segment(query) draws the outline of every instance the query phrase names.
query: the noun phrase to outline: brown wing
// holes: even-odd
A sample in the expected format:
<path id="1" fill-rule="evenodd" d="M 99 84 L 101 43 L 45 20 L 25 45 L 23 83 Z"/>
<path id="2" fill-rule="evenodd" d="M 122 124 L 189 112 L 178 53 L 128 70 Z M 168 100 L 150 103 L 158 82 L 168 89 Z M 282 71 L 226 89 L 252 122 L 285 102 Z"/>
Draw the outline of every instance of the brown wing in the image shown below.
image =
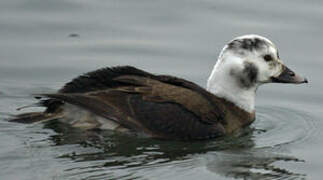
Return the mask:
<path id="1" fill-rule="evenodd" d="M 191 112 L 198 116 L 203 123 L 212 124 L 216 123 L 222 120 L 224 116 L 224 112 L 220 110 L 219 105 L 213 105 L 215 104 L 214 100 L 216 99 L 213 95 L 209 95 L 205 90 L 199 90 L 199 91 L 188 89 L 188 88 L 171 84 L 159 81 L 154 79 L 136 76 L 121 76 L 114 79 L 116 81 L 125 83 L 130 84 L 134 86 L 139 86 L 134 88 L 130 88 L 128 92 L 130 93 L 135 92 L 143 94 L 143 99 L 158 102 L 170 102 L 179 104 Z M 127 91 L 127 87 L 118 89 L 122 90 Z M 208 94 L 210 98 L 205 97 Z M 200 86 L 194 85 L 198 88 Z"/>
<path id="2" fill-rule="evenodd" d="M 189 81 L 175 77 L 171 76 L 161 75 L 158 76 L 141 70 L 131 66 L 117 66 L 119 67 L 106 68 L 100 69 L 96 71 L 90 72 L 79 77 L 66 84 L 63 88 L 59 90 L 59 93 L 81 93 L 123 87 L 131 85 L 132 86 L 134 85 L 131 79 L 125 80 L 116 80 L 120 77 L 129 76 L 149 79 L 157 81 L 163 82 L 163 88 L 166 84 L 173 85 L 168 87 L 173 87 L 175 86 L 180 87 L 180 89 L 187 89 L 192 91 L 185 91 L 189 94 L 194 93 L 200 95 L 195 97 L 204 97 L 203 102 L 200 103 L 206 104 L 207 109 L 205 108 L 193 110 L 194 108 L 199 107 L 199 100 L 194 106 L 189 103 L 187 104 L 193 112 L 198 111 L 209 112 L 207 116 L 203 119 L 205 123 L 211 123 L 216 122 L 224 118 L 224 114 L 223 109 L 219 105 L 219 101 L 214 96 L 204 89 L 197 85 Z M 164 92 L 163 95 L 166 96 L 170 96 L 171 92 Z M 60 104 L 55 102 L 50 104 Z"/>
<path id="3" fill-rule="evenodd" d="M 121 125 L 127 128 L 136 130 L 140 130 L 144 128 L 137 122 L 132 120 L 129 116 L 130 115 L 129 111 L 124 111 L 127 110 L 127 98 L 126 94 L 115 91 L 97 91 L 90 95 L 88 94 L 80 94 L 76 93 L 66 94 L 41 94 L 44 96 L 75 105 L 76 105 L 92 112 L 100 116 L 104 117 Z"/>
<path id="4" fill-rule="evenodd" d="M 204 96 L 193 90 L 162 82 L 149 78 L 137 76 L 121 76 L 114 79 L 116 82 L 128 84 L 128 86 L 124 86 L 111 89 L 80 94 L 50 94 L 45 96 L 62 100 L 72 104 L 78 105 L 102 116 L 116 121 L 126 127 L 142 130 L 153 136 L 166 138 L 195 139 L 209 138 L 224 134 L 224 129 L 220 121 L 218 114 L 220 114 Z"/>
<path id="5" fill-rule="evenodd" d="M 156 78 L 157 76 L 154 75 L 131 66 L 119 66 L 115 67 L 108 67 L 96 70 L 96 71 L 89 72 L 76 78 L 69 82 L 64 85 L 57 93 L 83 93 L 109 89 L 113 88 L 118 87 L 126 86 L 127 84 L 120 82 L 114 81 L 113 79 L 120 76 L 125 75 L 134 75 L 144 77 Z M 56 99 L 48 99 L 39 101 L 39 105 L 47 107 L 46 112 L 51 113 L 56 112 L 63 103 Z"/>

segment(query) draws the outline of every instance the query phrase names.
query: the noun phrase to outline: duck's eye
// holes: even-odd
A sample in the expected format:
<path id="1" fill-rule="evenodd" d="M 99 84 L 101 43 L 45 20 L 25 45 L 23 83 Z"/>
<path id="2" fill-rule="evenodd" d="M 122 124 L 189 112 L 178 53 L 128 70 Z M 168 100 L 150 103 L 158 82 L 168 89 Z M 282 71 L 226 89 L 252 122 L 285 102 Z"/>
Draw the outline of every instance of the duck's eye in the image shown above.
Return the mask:
<path id="1" fill-rule="evenodd" d="M 268 62 L 273 60 L 272 56 L 268 54 L 263 57 L 265 61 L 267 61 Z"/>

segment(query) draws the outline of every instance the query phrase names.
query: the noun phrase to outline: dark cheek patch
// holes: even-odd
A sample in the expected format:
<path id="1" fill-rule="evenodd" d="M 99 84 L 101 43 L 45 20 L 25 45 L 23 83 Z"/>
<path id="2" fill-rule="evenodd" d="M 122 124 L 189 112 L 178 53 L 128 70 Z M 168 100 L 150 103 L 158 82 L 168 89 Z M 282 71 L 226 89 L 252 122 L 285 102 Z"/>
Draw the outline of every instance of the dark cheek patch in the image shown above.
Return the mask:
<path id="1" fill-rule="evenodd" d="M 239 82 L 242 87 L 247 88 L 253 87 L 256 83 L 258 74 L 258 69 L 254 64 L 247 62 L 245 63 L 244 64 L 244 68 L 242 72 L 242 73 L 239 78 Z"/>

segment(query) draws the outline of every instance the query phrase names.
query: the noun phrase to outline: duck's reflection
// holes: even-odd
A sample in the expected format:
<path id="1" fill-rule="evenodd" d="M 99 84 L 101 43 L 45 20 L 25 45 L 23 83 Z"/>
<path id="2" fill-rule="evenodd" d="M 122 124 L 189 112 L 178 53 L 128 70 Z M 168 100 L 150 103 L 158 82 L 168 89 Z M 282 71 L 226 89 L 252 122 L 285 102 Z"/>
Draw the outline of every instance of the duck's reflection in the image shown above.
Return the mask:
<path id="1" fill-rule="evenodd" d="M 209 171 L 221 176 L 242 179 L 303 178 L 306 176 L 280 167 L 275 162 L 299 163 L 304 162 L 296 158 L 283 155 L 272 148 L 256 148 L 253 139 L 254 133 L 260 133 L 256 130 L 249 128 L 233 136 L 211 141 L 195 142 L 191 142 L 165 141 L 132 137 L 121 135 L 108 131 L 83 131 L 66 126 L 68 125 L 55 122 L 51 122 L 45 126 L 54 130 L 59 133 L 51 138 L 56 145 L 77 144 L 87 147 L 94 147 L 93 152 L 81 153 L 74 152 L 78 150 L 73 148 L 73 152 L 60 156 L 63 158 L 71 158 L 77 162 L 94 161 L 102 161 L 99 169 L 119 167 L 124 169 L 139 168 L 144 168 L 148 171 L 150 166 L 159 166 L 168 165 L 176 161 L 178 166 L 180 162 L 192 168 L 204 166 Z M 96 163 L 95 168 L 99 165 Z"/>
<path id="2" fill-rule="evenodd" d="M 278 161 L 282 161 L 303 162 L 295 158 L 286 156 L 279 155 L 272 152 L 261 149 L 256 150 L 251 150 L 239 152 L 216 152 L 213 156 L 212 153 L 208 155 L 208 159 L 209 163 L 206 165 L 209 171 L 211 171 L 221 175 L 226 176 L 237 178 L 250 179 L 265 179 L 267 178 L 272 179 L 304 177 L 306 175 L 296 173 L 279 167 L 274 164 Z M 213 161 L 209 160 L 213 158 Z"/>

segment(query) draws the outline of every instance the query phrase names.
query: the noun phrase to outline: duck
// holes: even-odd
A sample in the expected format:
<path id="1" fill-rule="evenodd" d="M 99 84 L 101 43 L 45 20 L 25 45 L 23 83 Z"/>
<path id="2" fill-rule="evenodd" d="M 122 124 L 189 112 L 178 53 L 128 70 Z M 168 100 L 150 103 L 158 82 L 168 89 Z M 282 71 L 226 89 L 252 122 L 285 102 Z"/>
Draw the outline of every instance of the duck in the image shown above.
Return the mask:
<path id="1" fill-rule="evenodd" d="M 190 81 L 170 75 L 158 75 L 130 66 L 105 67 L 82 75 L 67 83 L 55 93 L 40 94 L 35 96 L 40 101 L 36 104 L 45 108 L 44 112 L 32 112 L 15 115 L 11 122 L 31 123 L 55 120 L 61 121 L 74 127 L 88 130 L 97 129 L 105 129 L 122 133 L 139 134 L 158 139 L 191 140 L 197 140 L 210 139 L 229 135 L 248 126 L 255 121 L 255 102 L 256 92 L 259 86 L 269 83 L 284 83 L 299 84 L 308 82 L 306 78 L 300 76 L 285 66 L 279 56 L 278 50 L 274 44 L 268 39 L 259 35 L 250 34 L 237 37 L 227 43 L 220 53 L 207 82 L 206 89 Z"/>

